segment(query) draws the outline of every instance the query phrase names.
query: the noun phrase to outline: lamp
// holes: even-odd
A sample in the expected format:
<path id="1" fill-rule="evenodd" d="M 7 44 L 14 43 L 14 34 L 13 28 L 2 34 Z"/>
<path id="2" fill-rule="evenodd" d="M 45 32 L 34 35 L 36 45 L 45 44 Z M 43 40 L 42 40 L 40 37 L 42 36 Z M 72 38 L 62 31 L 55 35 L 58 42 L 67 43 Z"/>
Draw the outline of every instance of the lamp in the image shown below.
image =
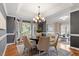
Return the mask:
<path id="1" fill-rule="evenodd" d="M 44 16 L 43 18 L 40 14 L 40 6 L 38 6 L 38 12 L 37 17 L 36 15 L 34 19 L 33 17 L 33 21 L 36 22 L 40 23 L 41 22 L 45 22 Z"/>

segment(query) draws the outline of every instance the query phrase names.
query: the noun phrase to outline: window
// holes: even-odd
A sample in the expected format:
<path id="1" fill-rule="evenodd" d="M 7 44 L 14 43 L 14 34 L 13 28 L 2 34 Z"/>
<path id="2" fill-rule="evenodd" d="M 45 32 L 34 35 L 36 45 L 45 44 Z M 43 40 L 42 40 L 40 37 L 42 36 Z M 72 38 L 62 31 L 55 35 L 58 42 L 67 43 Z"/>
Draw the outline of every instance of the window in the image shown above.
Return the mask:
<path id="1" fill-rule="evenodd" d="M 62 24 L 61 27 L 61 35 L 64 34 L 69 34 L 70 32 L 70 25 L 68 24 Z"/>
<path id="2" fill-rule="evenodd" d="M 25 35 L 29 37 L 31 37 L 31 23 L 26 22 L 22 22 L 21 25 L 20 32 L 21 36 Z"/>
<path id="3" fill-rule="evenodd" d="M 50 35 L 54 35 L 54 26 L 53 25 L 49 25 L 48 23 L 47 28 L 47 35 L 52 34 Z"/>

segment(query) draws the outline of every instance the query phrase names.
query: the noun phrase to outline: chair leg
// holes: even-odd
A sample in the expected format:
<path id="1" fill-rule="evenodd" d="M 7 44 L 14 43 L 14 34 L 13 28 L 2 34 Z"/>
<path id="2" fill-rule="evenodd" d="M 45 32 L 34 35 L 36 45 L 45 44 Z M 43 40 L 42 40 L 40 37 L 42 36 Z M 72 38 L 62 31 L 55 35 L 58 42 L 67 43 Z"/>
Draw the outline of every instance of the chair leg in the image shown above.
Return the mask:
<path id="1" fill-rule="evenodd" d="M 58 54 L 57 47 L 55 47 L 56 53 L 58 57 Z"/>
<path id="2" fill-rule="evenodd" d="M 25 53 L 25 49 L 24 47 L 23 54 L 24 56 Z"/>
<path id="3" fill-rule="evenodd" d="M 48 56 L 50 56 L 49 51 L 47 52 L 48 54 Z"/>
<path id="4" fill-rule="evenodd" d="M 50 52 L 49 48 L 47 52 L 48 56 L 50 56 Z"/>
<path id="5" fill-rule="evenodd" d="M 40 55 L 40 50 L 39 52 L 39 57 Z"/>

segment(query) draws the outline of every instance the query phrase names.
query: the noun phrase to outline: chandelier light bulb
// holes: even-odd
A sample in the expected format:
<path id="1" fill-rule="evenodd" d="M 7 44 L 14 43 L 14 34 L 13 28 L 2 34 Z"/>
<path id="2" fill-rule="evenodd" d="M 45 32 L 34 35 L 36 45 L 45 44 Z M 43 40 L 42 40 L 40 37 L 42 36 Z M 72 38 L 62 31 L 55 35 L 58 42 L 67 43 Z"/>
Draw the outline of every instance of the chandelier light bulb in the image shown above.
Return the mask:
<path id="1" fill-rule="evenodd" d="M 35 21 L 35 18 L 33 18 L 33 21 Z"/>
<path id="2" fill-rule="evenodd" d="M 36 16 L 36 19 L 39 20 L 39 18 L 40 17 Z"/>
<path id="3" fill-rule="evenodd" d="M 36 17 L 32 19 L 36 22 L 44 22 L 45 21 L 44 16 L 43 18 L 40 14 L 40 6 L 38 6 L 38 10 L 39 8 L 37 16 L 34 16 Z"/>
<path id="4" fill-rule="evenodd" d="M 34 21 L 37 22 L 37 20 Z"/>
<path id="5" fill-rule="evenodd" d="M 43 16 L 42 20 L 45 21 L 45 18 Z"/>

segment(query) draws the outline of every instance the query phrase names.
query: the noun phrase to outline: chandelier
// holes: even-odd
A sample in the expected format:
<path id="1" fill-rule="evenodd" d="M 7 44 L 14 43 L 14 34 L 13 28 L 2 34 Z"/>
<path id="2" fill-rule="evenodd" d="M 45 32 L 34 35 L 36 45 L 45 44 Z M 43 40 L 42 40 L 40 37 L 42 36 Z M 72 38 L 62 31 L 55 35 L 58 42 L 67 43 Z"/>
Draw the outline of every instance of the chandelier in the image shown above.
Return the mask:
<path id="1" fill-rule="evenodd" d="M 40 14 L 40 6 L 38 6 L 38 10 L 37 17 L 36 15 L 34 19 L 33 17 L 33 21 L 38 23 L 43 22 L 45 22 L 44 16 L 43 18 Z"/>

